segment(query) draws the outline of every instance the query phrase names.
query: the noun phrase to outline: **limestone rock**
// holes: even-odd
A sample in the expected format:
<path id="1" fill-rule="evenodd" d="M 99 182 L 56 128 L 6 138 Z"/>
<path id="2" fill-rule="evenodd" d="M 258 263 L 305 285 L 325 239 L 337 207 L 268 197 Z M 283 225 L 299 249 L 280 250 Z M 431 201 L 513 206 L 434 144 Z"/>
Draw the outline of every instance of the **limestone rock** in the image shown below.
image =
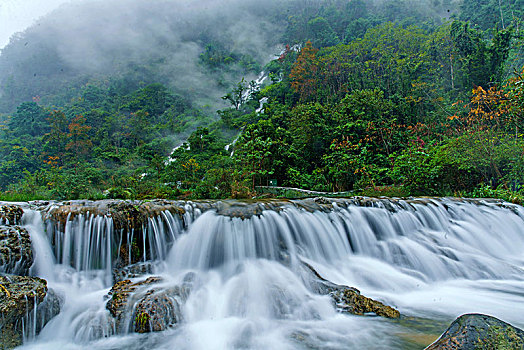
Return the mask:
<path id="1" fill-rule="evenodd" d="M 380 302 L 364 296 L 350 287 L 347 287 L 331 292 L 330 295 L 333 299 L 338 310 L 342 312 L 345 312 L 357 315 L 376 314 L 374 315 L 390 318 L 399 318 L 400 314 L 399 311 Z"/>
<path id="2" fill-rule="evenodd" d="M 25 229 L 18 226 L 0 226 L 0 272 L 8 274 L 27 275 L 30 267 L 33 263 L 33 256 L 31 246 L 31 242 L 29 234 Z"/>
<path id="3" fill-rule="evenodd" d="M 302 262 L 307 281 L 311 288 L 317 293 L 325 295 L 329 295 L 332 299 L 338 311 L 358 315 L 367 315 L 372 314 L 389 318 L 399 318 L 400 314 L 398 310 L 386 305 L 379 301 L 374 300 L 365 296 L 361 295 L 359 290 L 353 287 L 338 285 L 331 282 L 322 277 L 313 267 L 306 263 Z"/>
<path id="4" fill-rule="evenodd" d="M 22 208 L 16 205 L 10 204 L 0 204 L 0 224 L 5 225 L 15 225 L 20 224 L 21 218 L 23 214 Z"/>
<path id="5" fill-rule="evenodd" d="M 158 277 L 150 277 L 145 280 L 133 283 L 129 280 L 120 281 L 115 284 L 109 293 L 111 297 L 106 306 L 115 320 L 115 328 L 118 333 L 124 333 L 130 331 L 141 333 L 162 331 L 180 322 L 180 304 L 186 300 L 190 290 L 190 285 L 191 281 L 189 279 L 180 286 L 167 287 L 162 284 L 163 280 Z"/>
<path id="6" fill-rule="evenodd" d="M 163 290 L 157 291 L 153 289 L 148 291 L 144 297 L 139 300 L 135 307 L 133 315 L 133 327 L 135 332 L 140 333 L 156 332 L 165 330 L 170 326 L 179 322 L 180 314 L 180 307 L 176 297 L 178 291 L 172 290 Z"/>
<path id="7" fill-rule="evenodd" d="M 113 279 L 115 283 L 123 281 L 128 279 L 140 277 L 147 274 L 151 274 L 153 271 L 153 262 L 141 262 L 143 263 L 138 263 L 121 267 L 113 268 Z"/>
<path id="8" fill-rule="evenodd" d="M 466 314 L 457 318 L 441 336 L 438 340 L 426 348 L 426 350 L 453 350 L 457 349 L 466 350 L 498 349 L 513 350 L 520 350 L 524 349 L 524 331 L 494 317 L 481 314 Z"/>
<path id="9" fill-rule="evenodd" d="M 8 275 L 0 277 L 0 321 L 0 349 L 9 349 L 21 344 L 24 336 L 23 332 L 26 332 L 25 336 L 37 335 L 29 333 L 34 330 L 37 334 L 45 324 L 60 311 L 60 304 L 59 300 L 55 294 L 48 290 L 46 281 L 40 278 Z M 21 326 L 25 324 L 25 329 Z"/>

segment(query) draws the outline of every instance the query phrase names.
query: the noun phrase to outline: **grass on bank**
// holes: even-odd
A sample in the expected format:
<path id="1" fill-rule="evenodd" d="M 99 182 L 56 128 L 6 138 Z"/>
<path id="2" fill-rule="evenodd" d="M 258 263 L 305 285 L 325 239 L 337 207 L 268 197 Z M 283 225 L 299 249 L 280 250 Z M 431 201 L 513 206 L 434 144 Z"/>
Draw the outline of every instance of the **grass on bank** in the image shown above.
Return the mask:
<path id="1" fill-rule="evenodd" d="M 197 189 L 180 190 L 171 185 L 151 183 L 146 185 L 136 186 L 117 186 L 102 190 L 93 187 L 53 188 L 31 187 L 22 187 L 0 192 L 0 201 L 13 202 L 25 202 L 35 200 L 62 200 L 85 199 L 91 200 L 114 199 L 134 199 L 138 200 L 157 199 L 210 199 Z M 355 196 L 378 197 L 392 197 L 403 198 L 413 196 L 424 196 L 424 193 L 411 193 L 404 186 L 386 186 L 369 187 L 364 189 L 341 193 L 331 193 L 304 191 L 299 189 L 285 188 L 259 188 L 256 194 L 251 191 L 245 192 L 245 197 L 251 199 L 255 194 L 257 198 L 303 198 L 324 196 L 341 198 Z M 436 196 L 445 197 L 480 198 L 488 198 L 501 199 L 511 203 L 524 205 L 524 188 L 517 190 L 508 189 L 501 185 L 496 188 L 486 185 L 481 185 L 469 191 L 464 191 L 453 193 L 441 193 Z M 233 196 L 214 196 L 214 199 L 223 199 L 229 198 Z M 244 197 L 236 195 L 236 200 Z"/>

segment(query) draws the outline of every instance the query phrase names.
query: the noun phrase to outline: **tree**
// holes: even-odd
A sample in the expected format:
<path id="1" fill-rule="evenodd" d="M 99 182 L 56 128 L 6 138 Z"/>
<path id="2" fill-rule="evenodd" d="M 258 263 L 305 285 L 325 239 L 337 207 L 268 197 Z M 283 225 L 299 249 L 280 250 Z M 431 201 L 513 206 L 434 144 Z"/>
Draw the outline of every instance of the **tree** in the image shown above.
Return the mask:
<path id="1" fill-rule="evenodd" d="M 451 36 L 458 53 L 458 63 L 464 88 L 472 88 L 476 86 L 488 87 L 502 82 L 503 65 L 508 56 L 512 34 L 512 29 L 495 30 L 493 37 L 490 41 L 484 40 L 483 35 L 481 31 L 470 28 L 468 23 L 454 21 L 451 25 Z"/>
<path id="2" fill-rule="evenodd" d="M 9 126 L 17 135 L 28 134 L 33 136 L 42 135 L 48 131 L 49 127 L 45 119 L 50 115 L 45 109 L 34 102 L 24 102 L 18 106 L 16 112 L 9 121 Z"/>
<path id="3" fill-rule="evenodd" d="M 335 31 L 331 27 L 329 23 L 325 18 L 321 17 L 316 17 L 308 22 L 308 27 L 309 37 L 313 42 L 315 47 L 322 47 L 333 46 L 339 43 L 340 41 Z"/>
<path id="4" fill-rule="evenodd" d="M 47 119 L 50 127 L 50 131 L 44 135 L 43 140 L 45 143 L 44 150 L 46 154 L 54 157 L 58 157 L 57 161 L 60 165 L 63 164 L 63 159 L 64 157 L 67 138 L 67 129 L 68 124 L 66 115 L 60 110 L 53 110 L 50 114 L 49 118 Z"/>
<path id="5" fill-rule="evenodd" d="M 486 90 L 481 87 L 476 87 L 470 101 L 466 106 L 468 112 L 461 116 L 455 115 L 448 118 L 454 122 L 458 136 L 452 143 L 461 162 L 478 172 L 482 175 L 486 183 L 506 183 L 505 175 L 507 174 L 509 161 L 508 156 L 514 152 L 513 147 L 520 148 L 518 141 L 519 135 L 513 144 L 508 133 L 508 126 L 511 126 L 513 117 L 507 104 L 507 93 L 494 87 Z"/>
<path id="6" fill-rule="evenodd" d="M 250 99 L 252 94 L 257 90 L 256 84 L 253 80 L 248 84 L 243 77 L 240 82 L 238 82 L 236 86 L 233 90 L 222 97 L 222 99 L 231 103 L 235 110 L 239 110 L 241 105 L 245 102 Z"/>
<path id="7" fill-rule="evenodd" d="M 71 122 L 68 126 L 69 133 L 67 135 L 69 142 L 65 145 L 65 150 L 72 152 L 70 155 L 76 161 L 84 158 L 89 152 L 92 146 L 92 142 L 89 138 L 88 133 L 91 127 L 85 124 L 86 120 L 84 116 L 78 114 Z"/>
<path id="8" fill-rule="evenodd" d="M 320 62 L 317 58 L 318 49 L 314 48 L 311 42 L 309 40 L 301 51 L 296 61 L 293 65 L 290 75 L 291 83 L 291 87 L 299 94 L 301 101 L 308 101 L 315 100 L 316 92 L 319 86 L 320 81 L 319 80 L 317 74 L 319 70 Z"/>

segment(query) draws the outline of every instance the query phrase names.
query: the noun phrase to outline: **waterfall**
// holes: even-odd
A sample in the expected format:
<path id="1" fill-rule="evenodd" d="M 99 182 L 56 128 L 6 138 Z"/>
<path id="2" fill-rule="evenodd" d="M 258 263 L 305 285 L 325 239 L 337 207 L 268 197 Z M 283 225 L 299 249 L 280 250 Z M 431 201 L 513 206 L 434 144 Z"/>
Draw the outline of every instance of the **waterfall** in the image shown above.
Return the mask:
<path id="1" fill-rule="evenodd" d="M 359 288 L 364 294 L 397 307 L 402 314 L 427 319 L 433 327 L 449 321 L 465 311 L 489 313 L 521 327 L 524 307 L 524 207 L 493 200 L 421 199 L 408 200 L 356 198 L 351 199 L 245 202 L 177 202 L 180 214 L 167 210 L 153 210 L 138 230 L 126 230 L 116 224 L 114 216 L 84 212 L 67 215 L 63 221 L 48 218 L 43 222 L 36 211 L 26 210 L 23 223 L 31 234 L 35 256 L 34 273 L 48 279 L 50 286 L 64 295 L 65 302 L 60 314 L 53 319 L 36 338 L 25 345 L 26 349 L 52 349 L 58 346 L 75 348 L 116 349 L 180 348 L 185 349 L 233 349 L 374 348 L 379 349 L 422 348 L 409 340 L 421 332 L 408 323 L 388 321 L 381 318 L 345 315 L 337 312 L 328 296 L 317 293 L 304 266 L 305 262 L 330 282 Z M 122 246 L 132 255 L 133 244 L 141 247 L 137 261 L 156 263 L 143 277 L 133 277 L 132 281 L 141 281 L 149 275 L 160 276 L 162 281 L 154 286 L 155 293 L 187 286 L 187 295 L 176 300 L 179 324 L 162 332 L 140 335 L 128 330 L 120 332 L 106 306 L 108 293 L 112 283 L 112 269 L 120 262 Z M 138 296 L 129 309 L 124 322 L 132 322 L 138 306 Z M 140 295 L 148 295 L 145 288 Z"/>

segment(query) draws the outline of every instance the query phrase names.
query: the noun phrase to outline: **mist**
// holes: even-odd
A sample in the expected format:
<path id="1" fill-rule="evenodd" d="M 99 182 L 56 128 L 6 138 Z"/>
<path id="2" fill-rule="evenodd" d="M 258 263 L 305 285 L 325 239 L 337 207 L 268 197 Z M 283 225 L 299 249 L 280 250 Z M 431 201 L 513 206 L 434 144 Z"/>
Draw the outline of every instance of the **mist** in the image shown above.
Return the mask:
<path id="1" fill-rule="evenodd" d="M 406 1 L 402 2 L 387 0 L 350 1 L 336 0 L 202 0 L 115 0 L 109 1 L 86 0 L 62 5 L 26 30 L 13 36 L 8 44 L 0 53 L 0 112 L 12 112 L 20 102 L 29 101 L 36 96 L 42 97 L 42 103 L 54 104 L 53 97 L 69 89 L 71 98 L 75 97 L 74 89 L 94 81 L 103 84 L 113 77 L 132 77 L 136 83 L 160 82 L 199 105 L 216 109 L 224 107 L 221 97 L 237 82 L 244 77 L 249 80 L 255 77 L 263 66 L 279 52 L 284 44 L 294 44 L 284 34 L 296 14 L 300 12 L 313 16 L 332 5 L 349 10 L 356 2 L 365 3 L 369 13 L 375 13 L 385 19 L 394 21 L 402 15 L 398 11 L 410 11 L 405 16 L 440 19 L 450 15 L 445 9 L 457 1 Z M 251 62 L 249 69 L 241 62 L 213 69 L 202 64 L 201 56 L 206 50 L 206 45 L 216 45 L 226 53 L 233 53 Z"/>
<path id="2" fill-rule="evenodd" d="M 93 1 L 64 5 L 38 21 L 24 32 L 12 37 L 10 42 L 0 53 L 0 71 L 5 88 L 7 77 L 14 77 L 10 84 L 16 84 L 18 79 L 35 83 L 27 87 L 25 99 L 41 94 L 38 90 L 43 89 L 41 79 L 54 80 L 59 86 L 61 82 L 82 77 L 106 77 L 113 74 L 146 65 L 154 76 L 174 90 L 189 94 L 201 104 L 216 102 L 226 92 L 227 82 L 239 81 L 243 74 L 234 70 L 214 74 L 199 63 L 199 56 L 204 52 L 206 44 L 215 42 L 221 44 L 227 51 L 249 56 L 260 65 L 267 63 L 278 50 L 278 40 L 284 27 L 267 20 L 267 14 L 274 11 L 277 1 L 231 0 L 220 1 L 208 0 L 201 1 L 175 0 L 131 1 L 118 0 L 114 1 Z"/>

